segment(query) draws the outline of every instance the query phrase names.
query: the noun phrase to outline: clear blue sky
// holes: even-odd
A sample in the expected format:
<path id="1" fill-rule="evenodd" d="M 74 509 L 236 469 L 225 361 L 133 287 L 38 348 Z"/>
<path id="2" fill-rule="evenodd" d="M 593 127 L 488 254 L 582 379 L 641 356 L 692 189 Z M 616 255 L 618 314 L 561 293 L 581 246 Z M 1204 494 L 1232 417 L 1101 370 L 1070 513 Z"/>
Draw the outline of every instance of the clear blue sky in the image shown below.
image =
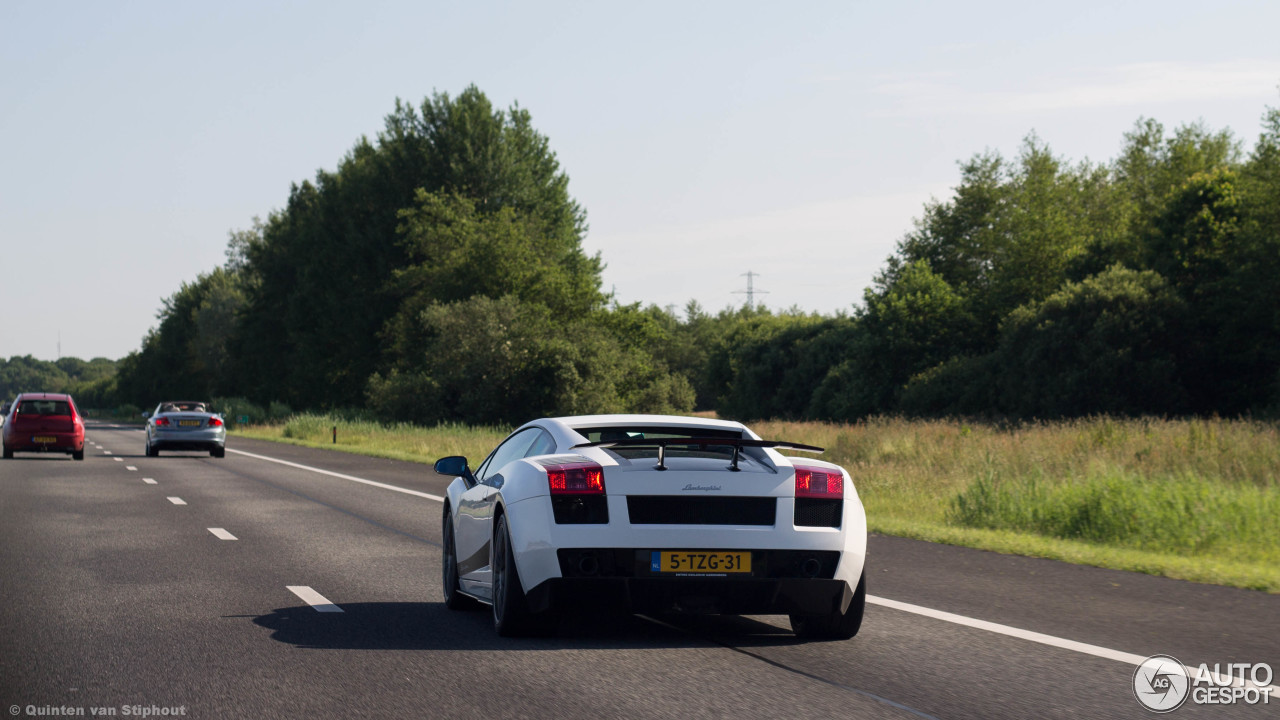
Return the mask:
<path id="1" fill-rule="evenodd" d="M 1011 155 L 1031 130 L 1067 159 L 1109 160 L 1140 115 L 1174 126 L 1201 119 L 1214 129 L 1229 127 L 1251 148 L 1265 107 L 1280 105 L 1280 2 L 1006 3 L 746 3 L 228 2 L 224 3 L 3 1 L 0 6 L 0 133 L 6 146 L 0 165 L 0 354 L 55 358 L 60 330 L 62 355 L 120 357 L 138 347 L 166 296 L 223 261 L 227 234 L 285 205 L 290 185 L 333 167 L 361 135 L 375 136 L 397 97 L 417 103 L 434 90 L 455 94 L 473 82 L 501 107 L 519 101 L 552 144 L 591 223 L 585 246 L 606 260 L 604 283 L 622 301 L 681 305 L 693 298 L 712 311 L 741 301 L 749 269 L 767 306 L 829 312 L 850 309 L 930 197 L 945 198 L 958 177 L 956 162 L 989 148 Z"/>

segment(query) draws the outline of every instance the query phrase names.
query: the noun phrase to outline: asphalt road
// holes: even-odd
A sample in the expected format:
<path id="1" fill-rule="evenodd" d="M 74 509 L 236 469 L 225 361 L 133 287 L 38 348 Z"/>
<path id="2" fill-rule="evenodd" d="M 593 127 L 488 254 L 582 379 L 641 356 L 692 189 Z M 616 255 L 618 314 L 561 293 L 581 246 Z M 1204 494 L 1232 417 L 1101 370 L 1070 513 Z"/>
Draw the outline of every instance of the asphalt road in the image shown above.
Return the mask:
<path id="1" fill-rule="evenodd" d="M 232 438 L 225 460 L 191 452 L 144 458 L 138 429 L 95 425 L 83 463 L 61 456 L 21 455 L 0 465 L 0 716 L 27 717 L 106 708 L 119 716 L 226 718 L 408 717 L 1061 718 L 1153 717 L 1133 697 L 1134 658 L 1166 652 L 1185 663 L 1265 662 L 1280 672 L 1280 596 L 875 536 L 869 554 L 871 604 L 860 636 L 848 642 L 797 642 L 783 617 L 650 618 L 605 616 L 565 620 L 555 638 L 498 639 L 485 612 L 451 613 L 440 603 L 440 502 L 445 483 L 425 466 Z M 1267 706 L 1182 706 L 1174 717 L 1280 717 L 1279 696 Z"/>

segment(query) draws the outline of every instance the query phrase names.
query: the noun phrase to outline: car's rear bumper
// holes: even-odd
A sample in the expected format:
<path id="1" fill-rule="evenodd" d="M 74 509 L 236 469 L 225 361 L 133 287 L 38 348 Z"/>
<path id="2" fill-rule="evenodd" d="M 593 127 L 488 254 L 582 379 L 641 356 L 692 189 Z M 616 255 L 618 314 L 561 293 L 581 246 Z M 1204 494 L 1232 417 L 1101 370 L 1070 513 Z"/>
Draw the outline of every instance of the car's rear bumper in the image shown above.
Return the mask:
<path id="1" fill-rule="evenodd" d="M 180 450 L 205 451 L 225 447 L 225 431 L 220 432 L 209 430 L 190 430 L 183 431 L 155 432 L 150 441 L 151 447 L 157 450 Z"/>
<path id="2" fill-rule="evenodd" d="M 627 522 L 626 497 L 612 497 L 608 524 L 565 524 L 547 523 L 554 513 L 549 498 L 541 497 L 506 505 L 513 548 L 522 584 L 527 593 L 547 580 L 579 576 L 562 555 L 582 549 L 598 549 L 601 568 L 614 556 L 619 577 L 647 579 L 648 553 L 655 551 L 752 551 L 754 579 L 831 579 L 855 588 L 862 573 L 866 550 L 865 515 L 860 503 L 847 501 L 842 528 L 798 527 L 791 522 L 793 499 L 778 498 L 777 522 L 771 526 L 671 525 L 640 525 Z M 782 572 L 779 557 L 803 557 L 824 557 L 821 573 Z M 733 582 L 743 582 L 744 578 L 728 578 Z"/>
<path id="3" fill-rule="evenodd" d="M 5 449 L 12 452 L 53 452 L 70 453 L 83 451 L 84 443 L 83 435 L 73 433 L 13 431 L 4 438 L 3 443 Z M 53 438 L 54 442 L 34 442 L 35 437 L 48 437 Z"/>
<path id="4" fill-rule="evenodd" d="M 676 612 L 734 614 L 825 614 L 844 611 L 852 600 L 854 589 L 844 580 L 799 578 L 686 578 L 633 577 L 629 578 L 555 578 L 546 580 L 526 593 L 531 611 L 615 608 L 635 613 L 653 613 Z"/>
<path id="5" fill-rule="evenodd" d="M 215 441 L 183 440 L 165 440 L 157 441 L 153 440 L 152 447 L 154 450 L 179 451 L 206 451 L 225 447 L 223 442 Z"/>

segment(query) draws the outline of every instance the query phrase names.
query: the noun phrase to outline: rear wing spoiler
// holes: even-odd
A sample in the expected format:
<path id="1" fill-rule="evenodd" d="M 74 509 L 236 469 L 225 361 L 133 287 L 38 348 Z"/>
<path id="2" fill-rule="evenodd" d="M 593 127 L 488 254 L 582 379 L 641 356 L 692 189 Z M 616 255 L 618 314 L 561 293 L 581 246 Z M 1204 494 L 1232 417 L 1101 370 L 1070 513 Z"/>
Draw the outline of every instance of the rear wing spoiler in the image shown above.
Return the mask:
<path id="1" fill-rule="evenodd" d="M 777 448 L 819 453 L 823 452 L 825 448 L 786 441 L 760 440 L 745 438 L 703 437 L 691 438 L 631 438 L 582 443 L 572 446 L 573 449 L 588 447 L 610 448 L 615 447 L 658 447 L 658 464 L 655 469 L 666 470 L 665 461 L 665 449 L 669 446 L 696 446 L 704 448 L 708 446 L 732 446 L 734 450 L 730 470 L 739 471 L 738 465 L 741 447 Z"/>

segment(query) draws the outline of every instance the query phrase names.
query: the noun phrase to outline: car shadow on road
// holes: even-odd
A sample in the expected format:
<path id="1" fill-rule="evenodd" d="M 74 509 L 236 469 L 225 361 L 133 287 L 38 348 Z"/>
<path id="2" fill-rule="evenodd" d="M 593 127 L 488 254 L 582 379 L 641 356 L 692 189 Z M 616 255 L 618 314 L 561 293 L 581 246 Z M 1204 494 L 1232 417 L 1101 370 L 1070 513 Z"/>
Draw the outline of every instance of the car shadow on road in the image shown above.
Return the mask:
<path id="1" fill-rule="evenodd" d="M 776 627 L 747 618 L 687 617 L 657 620 L 635 615 L 615 614 L 563 615 L 553 633 L 541 637 L 503 638 L 496 635 L 488 609 L 459 612 L 447 610 L 441 602 L 386 602 L 382 603 L 342 603 L 342 613 L 320 613 L 310 606 L 280 608 L 252 619 L 255 624 L 272 631 L 271 639 L 300 648 L 317 649 L 427 650 L 499 650 L 618 649 L 626 648 L 704 646 L 708 642 L 755 646 L 795 643 L 794 637 Z"/>

